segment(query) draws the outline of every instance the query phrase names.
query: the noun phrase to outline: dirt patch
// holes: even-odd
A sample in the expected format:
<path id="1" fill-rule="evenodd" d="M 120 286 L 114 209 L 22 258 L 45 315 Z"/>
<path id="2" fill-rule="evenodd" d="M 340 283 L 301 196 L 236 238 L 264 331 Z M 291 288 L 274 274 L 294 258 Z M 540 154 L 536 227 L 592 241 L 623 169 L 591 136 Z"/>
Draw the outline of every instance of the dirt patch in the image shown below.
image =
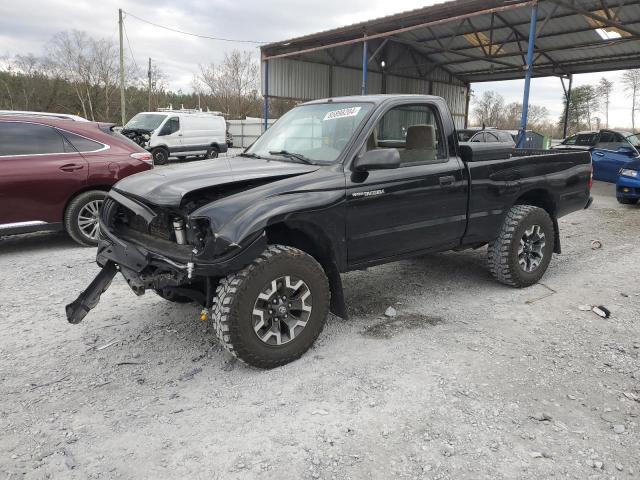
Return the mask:
<path id="1" fill-rule="evenodd" d="M 444 322 L 442 318 L 433 316 L 428 316 L 416 314 L 402 314 L 404 315 L 389 319 L 366 328 L 362 334 L 366 337 L 385 339 L 391 338 L 407 330 L 426 328 L 435 326 Z"/>

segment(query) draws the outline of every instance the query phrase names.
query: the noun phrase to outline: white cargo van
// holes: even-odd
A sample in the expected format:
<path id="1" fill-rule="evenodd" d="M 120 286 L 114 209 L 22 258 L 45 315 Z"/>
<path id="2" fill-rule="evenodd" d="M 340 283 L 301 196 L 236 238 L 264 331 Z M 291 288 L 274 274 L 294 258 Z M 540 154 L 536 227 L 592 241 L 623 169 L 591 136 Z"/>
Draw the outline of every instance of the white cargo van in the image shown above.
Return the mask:
<path id="1" fill-rule="evenodd" d="M 227 151 L 226 131 L 227 127 L 224 117 L 214 113 L 198 112 L 164 111 L 166 112 L 141 112 L 134 116 L 123 128 L 122 133 L 151 152 L 155 163 L 159 165 L 166 163 L 169 157 L 205 156 L 207 158 L 214 158 Z"/>

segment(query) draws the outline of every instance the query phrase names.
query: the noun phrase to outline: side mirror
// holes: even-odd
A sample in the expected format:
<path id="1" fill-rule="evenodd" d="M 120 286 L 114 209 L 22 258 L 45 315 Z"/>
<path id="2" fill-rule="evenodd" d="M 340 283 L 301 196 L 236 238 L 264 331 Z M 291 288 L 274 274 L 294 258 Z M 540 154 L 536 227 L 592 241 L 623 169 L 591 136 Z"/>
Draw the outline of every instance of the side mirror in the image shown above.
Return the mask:
<path id="1" fill-rule="evenodd" d="M 394 148 L 370 150 L 355 159 L 353 167 L 355 171 L 361 171 L 378 170 L 399 168 L 401 161 L 399 151 Z"/>

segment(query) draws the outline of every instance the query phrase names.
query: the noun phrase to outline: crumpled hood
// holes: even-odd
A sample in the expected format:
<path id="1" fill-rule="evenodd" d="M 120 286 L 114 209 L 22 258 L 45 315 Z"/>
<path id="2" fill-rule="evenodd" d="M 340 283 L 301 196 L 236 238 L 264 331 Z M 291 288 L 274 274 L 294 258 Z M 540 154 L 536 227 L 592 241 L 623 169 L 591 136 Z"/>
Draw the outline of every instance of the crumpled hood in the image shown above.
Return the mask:
<path id="1" fill-rule="evenodd" d="M 272 160 L 271 161 L 241 157 L 231 157 L 193 163 L 175 168 L 167 168 L 155 169 L 128 177 L 115 184 L 114 189 L 123 194 L 137 197 L 148 203 L 159 206 L 178 207 L 186 194 L 198 190 L 215 186 L 251 180 L 277 179 L 309 173 L 318 170 L 319 166 Z"/>

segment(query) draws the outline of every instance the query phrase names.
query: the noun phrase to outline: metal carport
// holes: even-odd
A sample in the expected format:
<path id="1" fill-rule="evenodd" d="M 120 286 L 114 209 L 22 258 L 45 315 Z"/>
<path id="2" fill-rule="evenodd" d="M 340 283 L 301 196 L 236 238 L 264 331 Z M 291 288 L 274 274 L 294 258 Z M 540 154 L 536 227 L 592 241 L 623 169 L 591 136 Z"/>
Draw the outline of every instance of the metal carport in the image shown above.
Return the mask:
<path id="1" fill-rule="evenodd" d="M 573 74 L 616 70 L 640 67 L 640 0 L 455 0 L 449 2 L 267 45 L 261 47 L 263 91 L 267 119 L 270 98 L 305 100 L 333 96 L 366 93 L 428 93 L 442 96 L 448 101 L 458 127 L 466 126 L 469 111 L 469 85 L 474 82 L 525 79 L 521 132 L 526 130 L 531 77 L 556 76 L 561 79 L 567 99 L 570 95 Z"/>

